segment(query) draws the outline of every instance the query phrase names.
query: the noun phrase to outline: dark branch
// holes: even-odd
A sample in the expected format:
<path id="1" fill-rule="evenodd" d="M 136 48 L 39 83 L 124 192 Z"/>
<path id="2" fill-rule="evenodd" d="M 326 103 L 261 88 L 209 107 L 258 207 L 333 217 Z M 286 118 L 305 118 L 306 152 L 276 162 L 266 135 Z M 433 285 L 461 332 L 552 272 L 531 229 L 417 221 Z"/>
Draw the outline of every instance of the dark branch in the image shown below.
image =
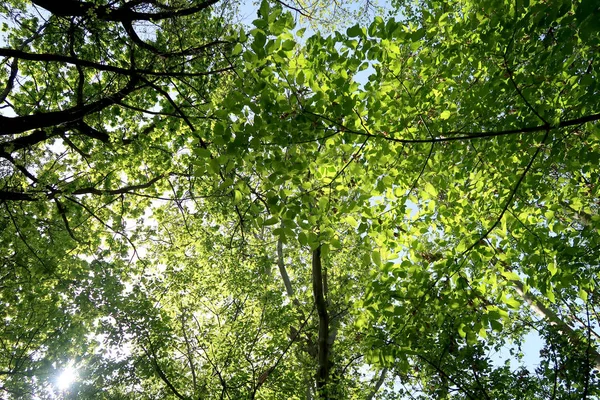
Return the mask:
<path id="1" fill-rule="evenodd" d="M 1 94 L 0 95 L 0 103 L 4 101 L 8 95 L 12 90 L 14 85 L 14 81 L 17 75 L 18 71 L 18 58 L 14 58 L 12 63 L 11 64 L 11 71 L 5 87 Z"/>
<path id="2" fill-rule="evenodd" d="M 147 21 L 155 21 L 184 16 L 188 16 L 204 10 L 220 0 L 208 0 L 192 7 L 176 10 L 170 10 L 153 13 L 138 12 L 131 9 L 131 5 L 125 5 L 119 8 L 114 9 L 106 5 L 99 5 L 88 2 L 84 2 L 76 0 L 63 0 L 59 2 L 52 0 L 31 0 L 34 4 L 45 9 L 56 16 L 65 17 L 72 17 L 76 16 L 83 17 L 89 17 L 89 12 L 93 13 L 93 18 L 98 20 L 118 22 Z"/>
<path id="3" fill-rule="evenodd" d="M 21 192 L 8 190 L 0 190 L 0 200 L 5 201 L 35 201 L 39 200 L 39 198 L 30 193 Z"/>
<path id="4" fill-rule="evenodd" d="M 508 63 L 505 52 L 504 59 L 504 66 L 508 74 L 509 78 L 517 93 L 521 98 L 529 109 L 543 122 L 545 126 L 549 126 L 549 123 L 541 116 L 524 95 L 515 81 L 511 70 L 508 66 Z"/>
<path id="5" fill-rule="evenodd" d="M 37 192 L 17 191 L 9 189 L 4 190 L 0 190 L 0 200 L 15 201 L 37 201 L 45 199 L 51 200 L 62 194 L 69 193 L 65 191 L 55 189 L 48 192 Z M 127 186 L 117 189 L 106 189 L 104 190 L 93 187 L 79 188 L 69 194 L 76 195 L 90 194 L 95 195 L 111 195 L 132 194 L 136 194 L 134 191 L 148 188 L 164 177 L 160 175 L 142 184 Z"/>
<path id="6" fill-rule="evenodd" d="M 73 240 L 78 241 L 78 240 L 75 236 L 71 228 L 66 215 L 66 210 L 64 206 L 58 199 L 54 198 L 54 201 L 57 207 L 59 213 L 65 225 L 65 227 L 69 235 Z"/>
<path id="7" fill-rule="evenodd" d="M 21 165 L 13 158 L 11 154 L 3 152 L 0 152 L 0 156 L 8 161 L 18 170 L 24 175 L 32 181 L 32 182 L 37 183 L 38 181 L 37 177 L 28 171 L 25 167 Z"/>
<path id="8" fill-rule="evenodd" d="M 114 66 L 64 55 L 48 53 L 30 53 L 19 50 L 7 48 L 0 48 L 0 56 L 10 57 L 14 57 L 25 60 L 48 62 L 59 62 L 84 67 L 92 68 L 99 71 L 114 72 L 122 75 L 134 77 L 140 75 L 144 75 L 166 77 L 193 77 L 210 75 L 228 71 L 233 69 L 232 66 L 210 71 L 193 73 L 165 71 L 157 71 L 145 69 L 131 69 Z M 208 47 L 214 44 L 221 43 L 221 41 L 214 41 L 201 47 Z"/>
<path id="9" fill-rule="evenodd" d="M 310 313 L 307 314 L 303 321 L 298 330 L 294 332 L 286 348 L 280 355 L 276 361 L 267 371 L 269 371 L 265 379 L 261 382 L 259 381 L 255 387 L 251 398 L 255 398 L 257 392 L 264 383 L 268 377 L 277 367 L 288 352 L 293 344 L 298 341 L 306 326 L 315 309 L 314 306 Z"/>
<path id="10" fill-rule="evenodd" d="M 0 116 L 0 135 L 9 135 L 21 133 L 31 130 L 49 127 L 80 120 L 88 115 L 102 110 L 118 102 L 131 93 L 142 87 L 137 85 L 138 81 L 138 77 L 133 77 L 127 85 L 122 89 L 114 94 L 83 106 L 77 106 L 64 110 L 14 117 L 8 117 Z"/>
<path id="11" fill-rule="evenodd" d="M 600 114 L 593 114 L 570 120 L 562 121 L 556 126 L 540 125 L 515 129 L 493 132 L 467 132 L 453 131 L 439 134 L 439 136 L 426 139 L 401 139 L 393 137 L 373 134 L 366 132 L 358 131 L 351 129 L 336 121 L 326 116 L 305 110 L 304 112 L 327 121 L 341 128 L 341 131 L 349 132 L 356 135 L 381 139 L 394 142 L 407 144 L 414 143 L 432 143 L 458 141 L 468 140 L 481 138 L 540 132 L 584 124 L 588 122 L 592 122 L 600 120 Z M 460 136 L 452 136 L 454 135 L 462 135 Z"/>
<path id="12" fill-rule="evenodd" d="M 12 153 L 19 150 L 31 147 L 52 137 L 57 135 L 54 133 L 49 133 L 44 130 L 37 130 L 29 135 L 16 138 L 10 141 L 0 143 L 0 153 Z"/>
<path id="13" fill-rule="evenodd" d="M 277 262 L 279 269 L 287 294 L 290 299 L 295 300 L 294 292 L 287 270 L 285 266 L 283 254 L 283 243 L 281 238 L 279 238 L 277 244 Z"/>
<path id="14" fill-rule="evenodd" d="M 91 138 L 96 139 L 104 143 L 108 143 L 110 139 L 109 135 L 105 132 L 100 131 L 92 127 L 83 121 L 79 121 L 76 125 L 76 129 L 79 133 L 83 135 Z"/>
<path id="15" fill-rule="evenodd" d="M 158 363 L 158 358 L 152 347 L 151 342 L 150 344 L 149 350 L 142 346 L 143 349 L 147 356 L 150 360 L 153 367 L 159 378 L 163 381 L 176 397 L 182 400 L 187 400 L 175 387 Z"/>
<path id="16" fill-rule="evenodd" d="M 317 390 L 319 398 L 325 399 L 327 397 L 325 392 L 329 374 L 329 346 L 328 342 L 329 332 L 329 317 L 324 296 L 323 283 L 323 275 L 321 257 L 321 247 L 319 246 L 312 252 L 312 280 L 313 292 L 315 304 L 319 318 L 318 359 L 317 384 Z"/>
<path id="17" fill-rule="evenodd" d="M 504 215 L 510 207 L 517 192 L 521 184 L 530 170 L 534 162 L 541 151 L 549 135 L 550 130 L 548 128 L 541 142 L 538 146 L 534 154 L 530 160 L 522 174 L 520 175 L 519 179 L 513 188 L 508 197 L 501 212 L 494 222 L 478 240 L 473 243 L 465 250 L 461 254 L 461 256 L 467 254 L 476 246 L 483 240 L 487 238 L 490 233 L 498 226 L 502 219 Z"/>
<path id="18" fill-rule="evenodd" d="M 122 188 L 110 190 L 104 190 L 98 189 L 94 187 L 82 188 L 76 190 L 71 193 L 74 195 L 88 194 L 101 195 L 105 194 L 112 195 L 126 194 L 136 190 L 143 189 L 147 188 L 153 185 L 154 183 L 163 178 L 162 174 L 161 176 L 158 176 L 143 184 L 128 186 Z"/>
<path id="19" fill-rule="evenodd" d="M 155 54 L 161 54 L 160 50 L 153 46 L 147 43 L 140 38 L 135 30 L 131 21 L 127 20 L 122 22 L 123 27 L 131 40 L 140 47 L 145 49 Z"/>
<path id="20" fill-rule="evenodd" d="M 276 0 L 276 2 L 282 5 L 282 6 L 292 10 L 305 17 L 309 19 L 313 19 L 312 15 L 309 14 L 307 10 L 302 7 L 302 9 L 291 5 L 282 1 L 283 0 Z"/>
<path id="21" fill-rule="evenodd" d="M 232 43 L 228 41 L 218 40 L 199 46 L 179 51 L 167 52 L 162 51 L 140 38 L 132 24 L 131 21 L 124 21 L 122 25 L 132 42 L 154 54 L 158 55 L 164 58 L 180 57 L 183 56 L 200 53 L 218 45 Z"/>

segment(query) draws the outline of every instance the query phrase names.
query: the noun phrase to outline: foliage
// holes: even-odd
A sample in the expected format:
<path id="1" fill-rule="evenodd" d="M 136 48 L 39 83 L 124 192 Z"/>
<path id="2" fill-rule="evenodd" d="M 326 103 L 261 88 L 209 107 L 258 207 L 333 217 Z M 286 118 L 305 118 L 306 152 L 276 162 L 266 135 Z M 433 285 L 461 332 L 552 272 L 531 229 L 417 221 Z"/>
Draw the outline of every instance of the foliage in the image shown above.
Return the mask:
<path id="1" fill-rule="evenodd" d="M 13 20 L 6 28 L 3 104 L 12 110 L 1 118 L 2 281 L 3 327 L 0 384 L 7 397 L 53 397 L 52 376 L 71 359 L 79 369 L 79 381 L 63 395 L 75 398 L 399 398 L 585 398 L 599 395 L 597 314 L 600 225 L 598 192 L 600 140 L 597 68 L 594 63 L 600 42 L 596 2 L 466 1 L 393 3 L 400 19 L 376 17 L 370 24 L 305 38 L 282 3 L 262 2 L 252 27 L 226 26 L 227 7 L 220 11 L 212 2 L 72 2 L 68 13 L 45 1 L 33 1 L 34 7 L 14 1 L 1 10 Z M 495 353 L 511 345 L 520 346 L 531 330 L 539 331 L 545 343 L 537 370 L 494 363 Z"/>

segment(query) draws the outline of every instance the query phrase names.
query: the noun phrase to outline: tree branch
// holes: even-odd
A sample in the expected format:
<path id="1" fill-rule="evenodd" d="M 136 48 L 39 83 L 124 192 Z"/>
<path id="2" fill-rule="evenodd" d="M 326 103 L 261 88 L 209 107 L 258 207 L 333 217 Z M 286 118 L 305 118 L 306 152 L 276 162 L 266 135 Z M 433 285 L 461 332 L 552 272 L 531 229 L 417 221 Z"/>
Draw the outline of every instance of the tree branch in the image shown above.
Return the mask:
<path id="1" fill-rule="evenodd" d="M 153 13 L 138 12 L 133 10 L 130 4 L 126 4 L 119 8 L 114 9 L 106 5 L 95 4 L 76 0 L 63 0 L 59 3 L 54 0 L 32 0 L 32 3 L 45 9 L 56 16 L 65 17 L 71 17 L 75 16 L 86 17 L 90 17 L 89 13 L 93 12 L 93 18 L 99 20 L 116 22 L 133 21 L 155 21 L 184 16 L 188 16 L 206 9 L 220 0 L 208 0 L 192 7 L 176 10 L 170 10 Z"/>
<path id="2" fill-rule="evenodd" d="M 458 131 L 442 132 L 438 136 L 427 139 L 401 139 L 389 136 L 378 135 L 351 129 L 340 123 L 326 116 L 305 110 L 303 111 L 306 113 L 325 120 L 336 126 L 341 127 L 340 132 L 348 132 L 356 135 L 381 139 L 398 143 L 410 144 L 413 143 L 434 143 L 460 141 L 482 138 L 539 132 L 580 125 L 588 122 L 592 122 L 600 120 L 600 113 L 589 115 L 574 119 L 562 121 L 556 126 L 540 125 L 515 129 L 492 132 L 462 132 Z"/>
<path id="3" fill-rule="evenodd" d="M 142 347 L 154 368 L 155 371 L 162 381 L 163 381 L 176 397 L 182 400 L 186 400 L 186 397 L 181 394 L 178 391 L 172 383 L 168 378 L 158 363 L 157 357 L 155 353 L 152 348 L 152 344 L 150 342 L 150 350 L 146 349 L 143 345 Z"/>
<path id="4" fill-rule="evenodd" d="M 164 175 L 160 175 L 142 184 L 127 186 L 117 189 L 98 189 L 94 187 L 89 187 L 77 189 L 69 194 L 76 195 L 90 194 L 95 195 L 110 195 L 135 194 L 134 191 L 151 187 L 155 183 L 164 177 Z M 9 190 L 2 189 L 0 192 L 0 200 L 13 201 L 38 201 L 43 199 L 44 197 L 36 196 L 35 193 L 42 194 L 47 199 L 54 200 L 57 196 L 68 192 L 62 190 L 52 190 L 48 192 L 39 191 L 39 192 L 16 191 L 8 189 Z"/>
<path id="5" fill-rule="evenodd" d="M 0 153 L 5 152 L 9 154 L 22 149 L 31 147 L 38 143 L 42 142 L 54 136 L 58 136 L 58 132 L 49 134 L 46 130 L 37 130 L 32 133 L 26 136 L 21 136 L 14 139 L 13 140 L 0 143 Z"/>
<path id="6" fill-rule="evenodd" d="M 103 195 L 104 194 L 110 195 L 114 195 L 125 194 L 136 190 L 143 189 L 147 188 L 151 186 L 156 182 L 164 177 L 162 174 L 156 177 L 145 183 L 137 185 L 126 186 L 118 189 L 107 190 L 103 190 L 95 188 L 96 187 L 81 188 L 74 191 L 70 194 L 76 195 L 87 194 Z"/>
<path id="7" fill-rule="evenodd" d="M 14 191 L 10 190 L 6 190 L 2 189 L 4 190 L 0 190 L 0 200 L 5 201 L 36 201 L 40 199 L 30 193 Z"/>
<path id="8" fill-rule="evenodd" d="M 21 133 L 31 130 L 49 127 L 80 120 L 88 115 L 102 110 L 118 102 L 131 93 L 139 89 L 142 86 L 137 86 L 139 79 L 134 76 L 125 87 L 114 94 L 83 106 L 77 106 L 63 110 L 15 117 L 8 117 L 0 116 L 0 135 L 9 135 Z"/>
<path id="9" fill-rule="evenodd" d="M 287 346 L 279 357 L 273 365 L 273 366 L 268 369 L 268 373 L 264 380 L 258 382 L 253 391 L 251 398 L 255 398 L 257 392 L 264 383 L 268 377 L 277 367 L 280 363 L 284 357 L 289 351 L 292 345 L 297 341 L 313 313 L 315 309 L 314 306 L 310 313 L 307 314 L 299 328 L 290 339 Z"/>
<path id="10" fill-rule="evenodd" d="M 504 205 L 501 212 L 494 222 L 484 233 L 478 240 L 474 242 L 466 249 L 461 253 L 461 256 L 468 254 L 474 247 L 478 245 L 480 241 L 486 239 L 491 232 L 496 228 L 501 221 L 504 215 L 509 208 L 512 204 L 514 198 L 521 184 L 525 178 L 545 143 L 549 135 L 550 131 L 548 127 L 544 136 L 541 142 L 538 146 L 534 154 L 530 160 L 522 174 L 510 193 L 508 198 Z"/>
<path id="11" fill-rule="evenodd" d="M 57 207 L 59 213 L 65 225 L 65 227 L 70 237 L 77 242 L 78 242 L 78 240 L 74 234 L 74 233 L 71 228 L 66 215 L 66 210 L 63 204 L 56 198 L 53 199 Z"/>
<path id="12" fill-rule="evenodd" d="M 194 77 L 210 75 L 228 71 L 234 69 L 231 66 L 215 70 L 193 73 L 165 71 L 158 71 L 146 69 L 131 69 L 114 66 L 64 55 L 48 53 L 30 53 L 19 50 L 7 48 L 0 48 L 0 56 L 10 57 L 14 57 L 25 60 L 45 62 L 60 62 L 77 66 L 86 67 L 100 71 L 113 72 L 121 75 L 135 77 L 133 76 L 143 75 L 165 77 Z M 200 47 L 208 47 L 214 44 L 220 43 L 222 41 L 215 41 Z"/>
<path id="13" fill-rule="evenodd" d="M 15 168 L 32 181 L 32 182 L 37 183 L 38 181 L 37 177 L 28 171 L 25 167 L 21 165 L 13 158 L 11 154 L 3 152 L 0 152 L 0 156 L 10 162 Z"/>
<path id="14" fill-rule="evenodd" d="M 10 92 L 11 92 L 14 85 L 14 81 L 17 75 L 18 71 L 18 58 L 14 58 L 11 64 L 11 68 L 9 77 L 6 83 L 6 85 L 4 89 L 0 94 L 0 103 L 4 102 L 4 101 Z"/>

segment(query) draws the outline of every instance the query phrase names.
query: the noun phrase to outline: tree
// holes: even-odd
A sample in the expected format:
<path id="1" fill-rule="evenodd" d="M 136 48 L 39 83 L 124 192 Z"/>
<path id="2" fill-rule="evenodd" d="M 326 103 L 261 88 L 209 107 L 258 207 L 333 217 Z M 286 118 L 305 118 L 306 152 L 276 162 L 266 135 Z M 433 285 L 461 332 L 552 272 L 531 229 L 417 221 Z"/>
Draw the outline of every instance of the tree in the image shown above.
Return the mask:
<path id="1" fill-rule="evenodd" d="M 147 161 L 161 178 L 118 193 L 104 187 L 86 196 L 100 195 L 103 214 L 86 231 L 70 229 L 72 217 L 62 220 L 58 204 L 52 225 L 64 243 L 85 234 L 96 246 L 106 239 L 107 224 L 152 215 L 152 223 L 121 234 L 123 243 L 98 253 L 94 262 L 68 262 L 81 275 L 93 270 L 93 279 L 74 277 L 68 291 L 60 292 L 67 302 L 81 296 L 91 313 L 79 330 L 64 334 L 89 345 L 89 350 L 74 348 L 68 358 L 80 356 L 81 381 L 70 390 L 73 397 L 174 398 L 397 398 L 399 394 L 420 398 L 583 398 L 596 396 L 600 390 L 596 374 L 597 344 L 598 176 L 599 147 L 597 77 L 593 56 L 598 48 L 597 5 L 590 1 L 549 4 L 463 1 L 452 5 L 424 1 L 416 6 L 397 4 L 404 20 L 376 18 L 368 27 L 358 26 L 305 39 L 281 4 L 262 3 L 252 29 L 232 28 L 224 64 L 231 73 L 207 82 L 193 79 L 177 84 L 168 78 L 185 47 L 175 47 L 176 29 L 143 41 L 131 27 L 131 16 L 170 12 L 178 19 L 198 2 L 174 9 L 147 2 L 150 11 L 118 3 L 101 5 L 87 23 L 114 23 L 128 43 L 146 55 L 126 69 L 141 67 L 129 109 L 151 109 L 162 95 L 163 131 L 147 148 L 162 147 L 160 163 L 148 152 L 117 166 L 131 186 Z M 492 352 L 522 339 L 532 329 L 540 331 L 546 343 L 538 371 L 494 366 Z M 29 199 L 4 198 L 12 233 L 20 228 L 18 216 L 32 225 L 23 237 L 34 237 L 32 219 L 49 211 L 19 208 Z M 13 257 L 29 258 L 53 236 L 43 235 L 36 242 L 21 239 Z M 52 178 L 60 183 L 66 174 L 94 170 L 68 159 Z M 157 199 L 169 190 L 174 194 L 163 202 L 130 202 L 139 188 Z M 45 193 L 49 200 L 70 201 L 80 188 Z M 203 108 L 188 98 L 203 82 L 209 87 Z M 166 60 L 159 85 L 145 75 L 158 60 Z M 58 348 L 38 360 L 66 360 Z M 203 72 L 215 70 L 211 60 L 192 65 Z M 80 218 L 98 213 L 79 201 Z M 65 260 L 51 248 L 40 260 Z M 129 245 L 144 251 L 131 260 L 126 253 Z M 144 129 L 148 121 L 140 118 L 126 126 Z M 6 187 L 17 193 L 15 180 L 6 173 Z M 99 131 L 113 120 L 102 117 L 93 128 Z M 53 268 L 63 283 L 70 269 Z M 25 98 L 27 90 L 23 83 L 12 96 Z M 34 295 L 34 279 L 21 291 Z M 110 196 L 117 196 L 130 204 L 112 204 Z M 71 8 L 83 19 L 84 5 Z M 40 357 L 32 354 L 21 358 L 31 363 Z M 26 306 L 3 300 L 22 312 Z M 15 390 L 9 380 L 3 390 Z"/>
<path id="2" fill-rule="evenodd" d="M 93 312 L 105 298 L 121 291 L 129 276 L 137 273 L 132 263 L 127 267 L 120 261 L 135 244 L 136 233 L 129 234 L 152 200 L 161 197 L 166 187 L 174 191 L 168 198 L 187 198 L 185 183 L 194 179 L 185 166 L 186 155 L 177 153 L 185 142 L 193 139 L 206 146 L 196 126 L 212 118 L 202 107 L 217 90 L 218 75 L 224 83 L 231 65 L 228 58 L 235 41 L 225 20 L 230 9 L 210 2 L 88 2 L 10 1 L 0 5 L 6 32 L 0 54 L 3 58 L 2 81 L 6 83 L 0 95 L 3 111 L 0 117 L 0 165 L 1 235 L 3 327 L 2 389 L 16 397 L 38 395 L 55 366 L 79 348 L 102 315 Z M 105 264 L 84 262 L 105 257 L 112 261 L 110 273 L 99 267 Z M 96 304 L 91 305 L 81 293 L 89 293 Z M 180 135 L 164 135 L 177 129 Z M 198 111 L 188 118 L 190 108 Z"/>

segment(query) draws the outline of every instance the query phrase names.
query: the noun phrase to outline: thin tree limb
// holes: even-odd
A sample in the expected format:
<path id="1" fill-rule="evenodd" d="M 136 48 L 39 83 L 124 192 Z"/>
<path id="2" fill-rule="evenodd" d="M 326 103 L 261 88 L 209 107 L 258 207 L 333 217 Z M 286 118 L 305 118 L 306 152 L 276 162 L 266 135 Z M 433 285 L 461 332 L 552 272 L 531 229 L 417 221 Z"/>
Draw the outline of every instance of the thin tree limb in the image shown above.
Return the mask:
<path id="1" fill-rule="evenodd" d="M 65 55 L 46 53 L 30 53 L 19 50 L 7 48 L 0 48 L 0 56 L 10 57 L 14 57 L 25 60 L 47 62 L 57 62 L 91 68 L 99 71 L 112 72 L 122 75 L 132 77 L 142 75 L 165 77 L 194 77 L 210 75 L 228 71 L 234 68 L 230 66 L 226 67 L 220 69 L 202 72 L 188 72 L 158 71 L 146 69 L 125 68 L 109 65 Z M 203 46 L 209 46 L 217 42 L 213 42 Z"/>
<path id="2" fill-rule="evenodd" d="M 155 371 L 159 377 L 166 385 L 176 397 L 182 400 L 186 400 L 186 397 L 181 394 L 172 383 L 166 375 L 158 363 L 156 354 L 152 348 L 152 344 L 150 342 L 150 350 L 146 349 L 146 347 L 142 346 L 143 349 L 150 361 L 153 366 Z"/>
<path id="3" fill-rule="evenodd" d="M 493 132 L 462 132 L 458 131 L 442 132 L 436 137 L 425 139 L 401 139 L 393 137 L 368 133 L 351 129 L 336 121 L 323 115 L 304 110 L 305 113 L 325 120 L 341 128 L 339 132 L 348 132 L 356 135 L 407 144 L 414 143 L 436 143 L 468 140 L 491 137 L 549 131 L 561 128 L 580 125 L 589 122 L 594 122 L 600 120 L 600 113 L 589 115 L 574 119 L 562 121 L 556 126 L 539 125 L 514 129 Z"/>
<path id="4" fill-rule="evenodd" d="M 10 117 L 0 116 L 0 135 L 11 135 L 25 132 L 31 130 L 44 128 L 80 120 L 90 114 L 98 112 L 118 102 L 131 93 L 142 87 L 137 85 L 139 78 L 133 77 L 125 87 L 117 92 L 111 95 L 85 105 L 72 107 L 64 110 L 41 113 L 15 117 Z"/>

